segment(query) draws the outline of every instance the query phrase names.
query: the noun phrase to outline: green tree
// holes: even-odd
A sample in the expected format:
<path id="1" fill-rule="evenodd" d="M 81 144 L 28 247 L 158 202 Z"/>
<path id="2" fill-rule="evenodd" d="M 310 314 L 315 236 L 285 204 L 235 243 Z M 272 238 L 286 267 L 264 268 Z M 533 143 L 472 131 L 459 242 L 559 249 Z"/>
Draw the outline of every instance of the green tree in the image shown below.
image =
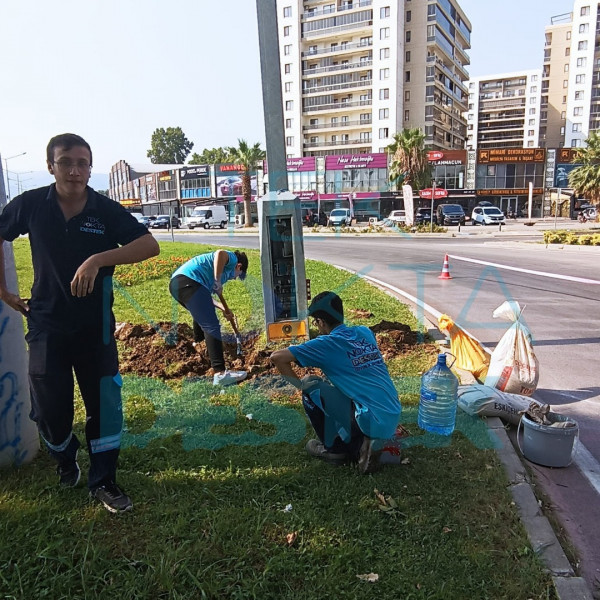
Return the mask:
<path id="1" fill-rule="evenodd" d="M 244 169 L 242 176 L 242 192 L 244 200 L 245 227 L 252 227 L 251 212 L 251 172 L 255 171 L 260 161 L 264 160 L 266 156 L 266 152 L 260 148 L 259 142 L 250 147 L 244 139 L 238 139 L 238 147 L 230 147 L 227 149 L 234 163 L 242 165 Z"/>
<path id="2" fill-rule="evenodd" d="M 399 188 L 403 185 L 411 185 L 414 191 L 428 187 L 431 179 L 431 168 L 427 159 L 427 153 L 424 146 L 425 136 L 420 128 L 409 129 L 405 128 L 399 133 L 394 134 L 392 143 L 387 147 L 387 151 L 392 155 L 389 176 L 390 181 L 396 184 Z"/>
<path id="3" fill-rule="evenodd" d="M 199 154 L 194 152 L 189 160 L 189 164 L 211 164 L 228 163 L 233 162 L 229 152 L 228 148 L 219 147 L 219 148 L 205 149 Z"/>
<path id="4" fill-rule="evenodd" d="M 183 164 L 186 158 L 189 154 L 194 144 L 187 139 L 180 127 L 170 127 L 166 128 L 158 128 L 153 132 L 151 140 L 151 148 L 148 150 L 147 155 L 153 164 Z"/>
<path id="5" fill-rule="evenodd" d="M 574 161 L 583 164 L 573 169 L 569 174 L 569 184 L 578 196 L 582 196 L 597 204 L 600 200 L 600 133 L 596 131 L 592 131 L 586 141 L 586 146 L 578 149 Z"/>

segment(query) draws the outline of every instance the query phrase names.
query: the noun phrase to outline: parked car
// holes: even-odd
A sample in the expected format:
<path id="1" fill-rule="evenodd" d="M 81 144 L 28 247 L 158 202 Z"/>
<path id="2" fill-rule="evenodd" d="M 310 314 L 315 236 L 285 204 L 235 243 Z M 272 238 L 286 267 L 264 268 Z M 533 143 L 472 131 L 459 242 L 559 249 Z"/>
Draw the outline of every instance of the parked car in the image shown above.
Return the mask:
<path id="1" fill-rule="evenodd" d="M 406 215 L 405 210 L 392 210 L 389 214 L 386 220 L 390 221 L 395 224 L 406 224 Z"/>
<path id="2" fill-rule="evenodd" d="M 142 213 L 131 213 L 137 220 L 148 228 L 150 223 L 150 218 L 141 214 Z"/>
<path id="3" fill-rule="evenodd" d="M 173 228 L 180 228 L 180 221 L 178 217 L 174 216 L 170 217 L 169 215 L 157 215 L 155 219 L 150 223 L 150 228 L 163 228 L 168 229 L 170 226 L 170 219 Z"/>
<path id="4" fill-rule="evenodd" d="M 416 225 L 426 223 L 430 223 L 431 219 L 431 208 L 422 208 L 416 209 L 414 221 Z"/>
<path id="5" fill-rule="evenodd" d="M 352 223 L 352 215 L 350 209 L 336 208 L 331 211 L 328 218 L 328 225 L 335 226 L 350 226 Z"/>
<path id="6" fill-rule="evenodd" d="M 478 224 L 482 225 L 505 224 L 505 215 L 498 207 L 492 206 L 476 206 L 473 210 L 471 218 L 473 227 Z"/>
<path id="7" fill-rule="evenodd" d="M 437 225 L 464 225 L 466 217 L 462 206 L 457 204 L 441 204 L 437 207 L 435 219 Z"/>
<path id="8" fill-rule="evenodd" d="M 195 207 L 191 216 L 186 225 L 192 230 L 196 227 L 203 227 L 204 229 L 208 229 L 212 227 L 219 227 L 222 229 L 226 227 L 229 219 L 226 209 L 223 205 L 212 205 L 208 206 Z"/>

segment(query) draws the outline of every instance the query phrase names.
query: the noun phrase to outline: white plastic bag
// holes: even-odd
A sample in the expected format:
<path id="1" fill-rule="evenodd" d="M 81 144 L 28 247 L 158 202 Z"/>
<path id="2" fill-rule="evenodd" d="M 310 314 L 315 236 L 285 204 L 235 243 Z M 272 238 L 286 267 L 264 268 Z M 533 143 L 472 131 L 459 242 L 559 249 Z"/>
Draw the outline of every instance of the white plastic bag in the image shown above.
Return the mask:
<path id="1" fill-rule="evenodd" d="M 484 384 L 505 392 L 527 396 L 531 396 L 537 387 L 539 376 L 539 364 L 534 352 L 530 331 L 520 322 L 522 311 L 518 301 L 506 301 L 493 312 L 493 318 L 501 318 L 513 322 L 513 324 L 502 337 L 491 356 L 488 372 Z"/>
<path id="2" fill-rule="evenodd" d="M 521 418 L 521 413 L 529 408 L 532 402 L 543 408 L 548 406 L 526 396 L 503 392 L 495 388 L 478 384 L 458 386 L 458 406 L 466 413 L 473 416 L 491 417 L 496 416 L 509 423 L 517 425 Z"/>

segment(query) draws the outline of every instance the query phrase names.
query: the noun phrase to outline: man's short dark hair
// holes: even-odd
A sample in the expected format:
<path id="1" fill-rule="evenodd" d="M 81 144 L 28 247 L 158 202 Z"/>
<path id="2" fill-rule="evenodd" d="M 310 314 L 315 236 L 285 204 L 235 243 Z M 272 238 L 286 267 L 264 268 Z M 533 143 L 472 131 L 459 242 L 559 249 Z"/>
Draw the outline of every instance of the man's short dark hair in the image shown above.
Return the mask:
<path id="1" fill-rule="evenodd" d="M 87 148 L 90 154 L 90 165 L 92 165 L 92 151 L 90 146 L 81 136 L 70 133 L 65 133 L 53 137 L 49 142 L 47 148 L 47 161 L 52 164 L 54 161 L 54 153 L 56 148 L 63 148 L 67 151 L 76 146 L 81 146 Z"/>
<path id="2" fill-rule="evenodd" d="M 343 323 L 343 304 L 341 298 L 333 292 L 329 291 L 325 291 L 318 294 L 312 301 L 308 309 L 309 316 L 321 319 L 330 326 L 335 326 Z"/>
<path id="3" fill-rule="evenodd" d="M 241 267 L 240 279 L 243 280 L 246 278 L 248 266 L 249 262 L 246 254 L 237 250 L 234 253 Z"/>

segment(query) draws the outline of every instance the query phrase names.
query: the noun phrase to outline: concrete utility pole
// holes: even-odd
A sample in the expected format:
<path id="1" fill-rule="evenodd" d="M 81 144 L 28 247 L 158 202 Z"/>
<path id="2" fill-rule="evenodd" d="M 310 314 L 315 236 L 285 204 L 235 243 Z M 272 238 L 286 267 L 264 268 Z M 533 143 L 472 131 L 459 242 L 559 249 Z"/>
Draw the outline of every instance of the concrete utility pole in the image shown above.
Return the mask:
<path id="1" fill-rule="evenodd" d="M 280 67 L 276 0 L 257 0 L 257 12 L 260 56 L 266 140 L 266 150 L 268 162 L 268 179 L 270 191 L 287 190 L 288 186 L 284 131 L 284 124 Z"/>
<path id="2" fill-rule="evenodd" d="M 29 418 L 30 403 L 27 360 L 22 315 L 0 301 L 0 467 L 17 466 L 34 458 L 39 448 L 39 439 L 36 426 Z M 8 289 L 15 293 L 18 289 L 16 271 L 12 244 L 4 243 L 4 269 Z M 6 198 L 1 158 L 0 161 L 0 213 L 6 204 Z"/>

